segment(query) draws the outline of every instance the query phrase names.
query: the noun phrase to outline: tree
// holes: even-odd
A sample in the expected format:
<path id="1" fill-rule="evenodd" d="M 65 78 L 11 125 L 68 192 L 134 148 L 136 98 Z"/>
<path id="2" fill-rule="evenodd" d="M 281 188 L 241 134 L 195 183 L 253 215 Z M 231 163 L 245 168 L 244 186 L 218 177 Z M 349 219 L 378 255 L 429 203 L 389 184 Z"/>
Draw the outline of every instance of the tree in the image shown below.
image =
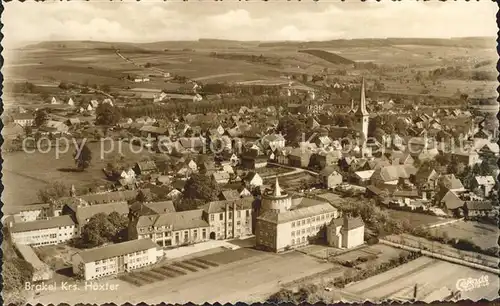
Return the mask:
<path id="1" fill-rule="evenodd" d="M 148 202 L 150 199 L 148 195 L 141 189 L 138 193 L 136 197 L 136 201 L 141 203 Z"/>
<path id="2" fill-rule="evenodd" d="M 83 226 L 81 236 L 83 241 L 86 246 L 91 247 L 95 247 L 103 244 L 111 240 L 115 237 L 116 233 L 116 227 L 110 222 L 105 213 L 98 213 L 90 218 L 89 222 Z"/>
<path id="3" fill-rule="evenodd" d="M 108 103 L 101 103 L 96 109 L 96 124 L 101 125 L 108 125 L 112 126 L 118 123 L 121 117 L 121 115 L 118 109 Z"/>
<path id="4" fill-rule="evenodd" d="M 283 134 L 287 142 L 291 145 L 297 144 L 302 141 L 302 135 L 306 129 L 305 124 L 296 118 L 289 116 L 280 120 L 277 129 L 277 131 Z"/>
<path id="5" fill-rule="evenodd" d="M 37 194 L 39 199 L 42 203 L 48 203 L 54 200 L 56 200 L 62 197 L 70 195 L 69 194 L 69 187 L 64 184 L 60 182 L 56 181 L 54 182 L 44 189 L 40 189 Z"/>
<path id="6" fill-rule="evenodd" d="M 28 262 L 20 258 L 15 257 L 4 260 L 3 265 L 2 274 L 3 280 L 4 290 L 8 291 L 13 290 L 19 290 L 23 288 L 25 283 L 32 281 L 32 278 L 34 270 L 33 266 Z"/>
<path id="7" fill-rule="evenodd" d="M 79 170 L 82 171 L 89 167 L 92 159 L 92 153 L 91 151 L 86 144 L 84 144 L 80 151 L 75 152 L 74 159 L 75 157 L 75 162 Z"/>
<path id="8" fill-rule="evenodd" d="M 35 112 L 34 121 L 34 123 L 36 127 L 39 127 L 46 123 L 47 119 L 48 121 L 48 116 L 46 111 L 44 109 L 40 109 Z"/>
<path id="9" fill-rule="evenodd" d="M 186 182 L 184 189 L 183 195 L 184 199 L 197 199 L 201 200 L 205 202 L 216 201 L 220 192 L 220 188 L 216 181 L 211 178 L 211 177 L 200 174 L 193 174 Z"/>
<path id="10" fill-rule="evenodd" d="M 33 132 L 33 130 L 31 126 L 27 125 L 24 128 L 25 135 L 27 136 L 31 136 Z"/>

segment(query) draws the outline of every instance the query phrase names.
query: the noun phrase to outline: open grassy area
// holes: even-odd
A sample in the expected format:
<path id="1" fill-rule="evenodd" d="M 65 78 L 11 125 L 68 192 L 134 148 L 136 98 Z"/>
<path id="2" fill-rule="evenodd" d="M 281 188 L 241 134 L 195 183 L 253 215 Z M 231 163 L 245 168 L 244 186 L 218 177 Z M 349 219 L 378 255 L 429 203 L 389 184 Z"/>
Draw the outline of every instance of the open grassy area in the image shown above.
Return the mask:
<path id="1" fill-rule="evenodd" d="M 407 220 L 413 228 L 414 227 L 429 225 L 434 224 L 446 220 L 445 218 L 429 215 L 421 213 L 402 211 L 390 209 L 387 209 L 388 214 L 392 217 L 401 220 Z"/>
<path id="2" fill-rule="evenodd" d="M 451 238 L 462 239 L 473 239 L 474 243 L 484 249 L 489 249 L 487 248 L 498 246 L 498 238 L 499 232 L 498 227 L 494 226 L 495 225 L 481 223 L 474 221 L 465 221 L 461 220 L 447 225 L 437 227 L 430 230 L 433 233 L 437 234 L 441 234 L 446 233 L 447 236 Z"/>
<path id="3" fill-rule="evenodd" d="M 91 166 L 83 172 L 75 171 L 75 164 L 73 159 L 73 155 L 75 151 L 74 145 L 70 143 L 71 146 L 66 153 L 61 153 L 59 157 L 56 156 L 55 148 L 53 148 L 47 153 L 36 152 L 32 153 L 18 152 L 3 154 L 3 182 L 7 187 L 2 195 L 2 201 L 7 205 L 23 205 L 38 202 L 37 195 L 38 190 L 45 187 L 51 182 L 56 181 L 60 181 L 70 186 L 74 184 L 77 189 L 79 188 L 103 185 L 107 183 L 107 181 L 102 170 L 106 164 L 115 158 L 119 158 L 119 142 L 114 142 L 115 152 L 101 155 L 101 148 L 103 151 L 111 149 L 111 143 L 107 142 L 89 142 L 88 146 L 92 153 L 92 159 Z M 121 148 L 121 152 L 124 157 L 125 162 L 133 166 L 135 162 L 139 161 L 145 158 L 152 157 L 155 153 L 151 153 L 145 150 L 139 153 L 134 153 L 133 150 L 139 151 L 137 147 L 130 147 L 129 143 L 122 143 Z"/>

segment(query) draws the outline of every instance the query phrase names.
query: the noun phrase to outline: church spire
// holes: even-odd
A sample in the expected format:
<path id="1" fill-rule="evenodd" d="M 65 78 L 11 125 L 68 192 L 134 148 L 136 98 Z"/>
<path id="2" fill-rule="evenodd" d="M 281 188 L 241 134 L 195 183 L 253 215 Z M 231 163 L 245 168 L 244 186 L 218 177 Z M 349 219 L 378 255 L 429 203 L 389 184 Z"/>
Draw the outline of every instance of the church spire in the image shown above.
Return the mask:
<path id="1" fill-rule="evenodd" d="M 366 109 L 366 104 L 365 89 L 365 85 L 364 76 L 362 80 L 361 89 L 360 104 L 358 109 L 357 110 L 356 114 L 364 116 L 368 116 L 369 115 Z"/>
<path id="2" fill-rule="evenodd" d="M 273 192 L 273 196 L 277 197 L 282 196 L 282 190 L 279 184 L 278 177 L 276 176 L 275 184 Z"/>

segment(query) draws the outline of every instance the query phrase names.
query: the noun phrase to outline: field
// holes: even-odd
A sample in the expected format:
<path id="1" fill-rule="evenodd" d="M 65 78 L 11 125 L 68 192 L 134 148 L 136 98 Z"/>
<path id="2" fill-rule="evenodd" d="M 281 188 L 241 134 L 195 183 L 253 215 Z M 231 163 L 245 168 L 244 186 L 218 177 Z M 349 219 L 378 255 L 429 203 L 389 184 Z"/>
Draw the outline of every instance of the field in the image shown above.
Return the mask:
<path id="1" fill-rule="evenodd" d="M 421 257 L 411 262 L 346 287 L 345 290 L 354 294 L 360 294 L 373 301 L 382 301 L 389 298 L 394 298 L 408 300 L 412 297 L 415 284 L 417 284 L 417 299 L 432 303 L 431 293 L 444 287 L 455 291 L 458 280 L 465 278 L 478 278 L 484 275 L 488 275 L 489 285 L 466 292 L 462 292 L 462 299 L 470 299 L 474 301 L 484 298 L 491 300 L 498 297 L 499 280 L 497 276 L 458 265 L 425 257 Z M 442 295 L 439 299 L 444 299 Z"/>
<path id="2" fill-rule="evenodd" d="M 34 153 L 16 152 L 3 154 L 3 183 L 7 186 L 2 195 L 2 202 L 6 205 L 24 205 L 38 202 L 37 195 L 38 190 L 47 186 L 50 182 L 59 181 L 69 185 L 74 184 L 77 189 L 87 187 L 103 185 L 108 182 L 105 178 L 102 170 L 108 162 L 120 156 L 117 152 L 105 154 L 101 155 L 101 150 L 108 150 L 112 147 L 109 142 L 89 142 L 88 146 L 92 153 L 93 159 L 90 167 L 83 172 L 74 171 L 75 165 L 73 158 L 75 147 L 71 144 L 66 153 L 61 153 L 58 158 L 54 147 L 47 153 L 42 153 L 38 151 Z M 133 166 L 134 163 L 148 157 L 152 157 L 155 153 L 151 153 L 144 150 L 138 154 L 131 151 L 134 150 L 140 150 L 136 147 L 130 147 L 128 143 L 122 143 L 121 150 L 126 162 Z M 114 142 L 114 148 L 119 149 L 118 142 Z"/>
<path id="3" fill-rule="evenodd" d="M 408 94 L 429 94 L 437 96 L 454 96 L 458 91 L 470 94 L 480 91 L 491 92 L 496 86 L 494 81 L 470 81 L 451 79 L 442 79 L 434 85 L 430 80 L 425 80 L 425 86 L 415 81 L 414 71 L 420 70 L 426 73 L 437 68 L 460 66 L 471 71 L 475 69 L 494 69 L 493 64 L 475 68 L 475 64 L 487 60 L 495 60 L 496 54 L 482 44 L 471 43 L 470 46 L 461 42 L 446 41 L 440 47 L 432 42 L 404 44 L 399 41 L 389 41 L 376 43 L 359 41 L 298 44 L 279 43 L 267 44 L 237 42 L 203 41 L 183 43 L 164 42 L 143 44 L 84 42 L 49 43 L 34 45 L 28 48 L 16 50 L 13 57 L 11 51 L 6 51 L 6 62 L 4 76 L 7 81 L 20 82 L 29 81 L 38 85 L 58 85 L 60 81 L 104 85 L 111 85 L 113 92 L 125 92 L 130 87 L 136 87 L 137 83 L 127 80 L 127 76 L 153 75 L 150 82 L 141 83 L 141 87 L 158 90 L 165 89 L 174 90 L 184 85 L 172 82 L 159 75 L 160 71 L 182 76 L 204 83 L 223 82 L 249 84 L 255 82 L 266 84 L 287 82 L 286 74 L 323 74 L 326 68 L 329 74 L 342 80 L 358 79 L 360 75 L 378 79 L 386 86 L 384 92 Z M 320 52 L 323 58 L 336 57 L 345 58 L 347 62 L 371 62 L 389 67 L 399 66 L 405 68 L 401 70 L 391 70 L 381 73 L 359 68 L 342 75 L 335 72 L 346 67 L 341 65 L 304 52 Z M 118 48 L 126 60 L 116 54 L 114 48 Z M 7 104 L 18 102 L 7 99 Z M 146 63 L 152 67 L 145 68 Z"/>
<path id="4" fill-rule="evenodd" d="M 97 294 L 91 294 L 83 288 L 77 291 L 61 291 L 45 292 L 30 302 L 43 304 L 56 303 L 95 303 L 99 304 L 111 301 L 115 303 L 136 303 L 143 302 L 148 304 L 164 302 L 171 303 L 182 303 L 191 302 L 195 303 L 214 302 L 227 303 L 244 302 L 248 303 L 263 301 L 271 294 L 279 290 L 279 281 L 287 282 L 331 268 L 332 264 L 320 262 L 309 256 L 294 252 L 279 255 L 250 249 L 226 252 L 234 252 L 232 256 L 224 253 L 210 255 L 210 261 L 226 262 L 220 266 L 189 273 L 138 287 L 127 282 L 115 279 L 100 282 L 119 285 L 118 290 L 114 291 L 101 291 Z M 251 256 L 247 254 L 242 256 L 239 252 L 247 252 L 256 253 Z M 231 262 L 235 256 L 238 260 Z"/>
<path id="5" fill-rule="evenodd" d="M 447 220 L 447 219 L 440 217 L 425 214 L 421 213 L 402 211 L 390 209 L 386 210 L 391 217 L 401 220 L 407 220 L 411 226 L 416 227 L 429 225 L 441 222 Z"/>
<path id="6" fill-rule="evenodd" d="M 481 223 L 473 221 L 465 221 L 461 220 L 450 224 L 441 226 L 431 229 L 431 232 L 441 234 L 446 233 L 450 238 L 465 239 L 469 239 L 473 238 L 474 243 L 484 249 L 487 249 L 493 247 L 498 246 L 498 239 L 499 231 L 497 227 L 493 225 Z"/>

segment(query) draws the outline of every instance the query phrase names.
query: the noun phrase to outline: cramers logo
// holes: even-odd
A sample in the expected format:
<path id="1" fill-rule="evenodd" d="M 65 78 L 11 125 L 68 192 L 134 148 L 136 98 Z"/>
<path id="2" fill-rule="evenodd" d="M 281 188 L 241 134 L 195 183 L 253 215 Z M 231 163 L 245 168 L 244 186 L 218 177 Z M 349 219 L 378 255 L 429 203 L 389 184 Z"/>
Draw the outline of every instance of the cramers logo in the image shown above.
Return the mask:
<path id="1" fill-rule="evenodd" d="M 458 290 L 466 292 L 483 287 L 489 286 L 489 284 L 488 275 L 482 275 L 482 276 L 478 278 L 474 278 L 468 277 L 470 278 L 459 279 L 456 284 L 456 287 Z"/>

